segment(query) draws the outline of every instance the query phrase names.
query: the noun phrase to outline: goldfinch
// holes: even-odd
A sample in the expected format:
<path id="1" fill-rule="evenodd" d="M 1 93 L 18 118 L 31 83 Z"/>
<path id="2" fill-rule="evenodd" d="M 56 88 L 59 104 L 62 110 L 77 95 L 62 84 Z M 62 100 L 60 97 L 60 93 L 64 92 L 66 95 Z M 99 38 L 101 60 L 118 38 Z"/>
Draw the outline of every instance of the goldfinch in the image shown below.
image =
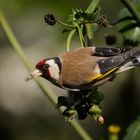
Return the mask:
<path id="1" fill-rule="evenodd" d="M 130 69 L 140 65 L 140 48 L 101 48 L 91 47 L 87 47 L 85 48 L 80 48 L 64 53 L 57 57 L 49 58 L 40 60 L 37 64 L 36 63 L 35 69 L 31 74 L 31 76 L 27 79 L 31 79 L 35 77 L 40 76 L 46 79 L 55 85 L 61 88 L 65 89 L 69 91 L 76 91 L 91 90 L 100 86 L 108 81 L 112 80 L 119 73 Z"/>

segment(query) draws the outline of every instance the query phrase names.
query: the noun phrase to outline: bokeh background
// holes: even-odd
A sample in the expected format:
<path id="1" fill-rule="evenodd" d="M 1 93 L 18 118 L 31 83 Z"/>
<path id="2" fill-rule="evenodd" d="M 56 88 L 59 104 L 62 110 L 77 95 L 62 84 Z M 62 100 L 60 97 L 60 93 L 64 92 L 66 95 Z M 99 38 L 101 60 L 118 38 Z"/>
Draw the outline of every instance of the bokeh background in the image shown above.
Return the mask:
<path id="1" fill-rule="evenodd" d="M 81 140 L 77 134 L 69 124 L 65 122 L 63 116 L 58 111 L 44 95 L 34 81 L 25 82 L 24 78 L 29 74 L 8 42 L 0 27 L 0 139 L 5 140 L 72 140 L 70 139 Z M 61 0 L 57 1 L 53 0 L 0 0 L 0 7 L 6 16 L 13 31 L 28 56 L 34 65 L 40 58 L 55 56 L 65 51 L 66 51 L 66 40 L 67 34 L 62 34 L 62 26 L 59 25 L 51 27 L 46 25 L 43 19 L 44 15 L 48 13 L 52 13 L 62 20 L 66 20 L 66 16 L 71 14 L 73 8 L 81 8 L 86 9 L 91 0 L 79 0 L 75 1 L 65 0 Z M 140 72 L 139 68 L 121 74 L 113 81 L 102 86 L 99 90 L 104 93 L 105 97 L 101 105 L 103 111 L 103 115 L 105 119 L 105 125 L 101 126 L 97 124 L 89 117 L 85 120 L 80 122 L 83 126 L 95 140 L 98 140 L 103 137 L 107 137 L 107 127 L 111 124 L 117 124 L 122 128 L 121 135 L 122 137 L 125 133 L 126 127 L 140 115 L 140 104 L 139 100 L 140 96 L 140 80 L 139 76 Z M 119 1 L 105 0 L 101 1 L 102 13 L 106 15 L 111 23 L 113 22 L 117 16 L 118 12 L 123 8 L 123 4 Z M 94 44 L 99 47 L 102 46 L 106 46 L 104 38 L 106 34 L 115 33 L 115 29 L 108 29 L 100 28 L 97 32 L 95 37 Z M 52 85 L 46 81 L 46 82 L 57 95 L 64 95 L 65 91 Z M 72 41 L 71 50 L 80 46 L 79 40 L 73 39 Z"/>

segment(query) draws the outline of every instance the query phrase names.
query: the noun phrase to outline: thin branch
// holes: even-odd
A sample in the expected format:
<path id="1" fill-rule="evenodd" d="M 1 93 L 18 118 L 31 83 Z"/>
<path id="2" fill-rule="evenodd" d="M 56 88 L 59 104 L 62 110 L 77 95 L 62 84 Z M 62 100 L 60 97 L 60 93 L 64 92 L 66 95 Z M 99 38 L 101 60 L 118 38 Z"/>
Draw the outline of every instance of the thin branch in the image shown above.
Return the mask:
<path id="1" fill-rule="evenodd" d="M 78 32 L 79 40 L 80 38 L 81 47 L 85 47 L 85 43 L 82 31 L 82 27 L 81 26 L 80 28 L 78 24 L 76 24 Z"/>
<path id="2" fill-rule="evenodd" d="M 140 26 L 140 17 L 137 11 L 136 10 L 136 9 L 133 4 L 134 3 L 130 2 L 130 0 L 121 0 L 122 2 L 127 8 L 135 19 Z"/>
<path id="3" fill-rule="evenodd" d="M 67 39 L 66 43 L 67 53 L 70 49 L 70 43 L 73 36 L 76 31 L 76 29 L 74 29 L 71 31 L 70 32 Z"/>
<path id="4" fill-rule="evenodd" d="M 9 42 L 14 49 L 16 53 L 20 58 L 22 62 L 23 62 L 25 66 L 28 70 L 29 71 L 33 70 L 31 69 L 33 68 L 31 63 L 24 52 L 21 46 L 18 42 L 11 29 L 9 25 L 2 12 L 0 10 L 0 24 Z M 52 104 L 56 106 L 56 97 L 55 95 L 44 82 L 40 79 L 36 80 L 36 81 L 38 85 L 41 89 L 45 95 L 46 96 L 49 98 L 52 103 Z M 70 123 L 71 125 L 83 140 L 92 140 L 92 139 L 88 134 L 76 120 L 72 120 Z M 63 111 L 61 110 L 60 110 L 61 112 Z"/>

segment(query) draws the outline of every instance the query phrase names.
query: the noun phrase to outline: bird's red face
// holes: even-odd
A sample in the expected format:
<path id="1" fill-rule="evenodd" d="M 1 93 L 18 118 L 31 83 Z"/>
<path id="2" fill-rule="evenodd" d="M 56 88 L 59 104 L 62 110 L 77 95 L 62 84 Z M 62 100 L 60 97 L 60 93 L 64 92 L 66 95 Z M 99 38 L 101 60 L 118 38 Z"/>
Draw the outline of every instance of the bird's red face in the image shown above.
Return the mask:
<path id="1" fill-rule="evenodd" d="M 60 58 L 58 57 L 53 57 L 55 58 L 43 59 L 41 60 L 36 64 L 35 69 L 31 74 L 29 78 L 26 80 L 29 80 L 33 78 L 35 78 L 39 76 L 40 76 L 50 81 L 58 81 L 59 79 L 61 69 L 61 65 Z"/>
<path id="2" fill-rule="evenodd" d="M 39 76 L 46 78 L 44 79 L 49 79 L 50 78 L 50 74 L 49 69 L 50 65 L 48 64 L 47 63 L 47 59 L 43 59 L 41 60 L 37 63 L 35 67 L 36 69 L 40 74 Z"/>

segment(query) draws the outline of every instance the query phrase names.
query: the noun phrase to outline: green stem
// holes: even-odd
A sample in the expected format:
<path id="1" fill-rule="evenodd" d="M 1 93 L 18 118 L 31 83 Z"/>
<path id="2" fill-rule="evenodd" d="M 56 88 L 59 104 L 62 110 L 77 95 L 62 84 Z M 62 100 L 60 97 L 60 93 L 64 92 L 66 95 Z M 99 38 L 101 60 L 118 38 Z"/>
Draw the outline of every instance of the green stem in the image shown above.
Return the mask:
<path id="1" fill-rule="evenodd" d="M 18 42 L 11 29 L 9 25 L 2 12 L 0 10 L 0 24 L 7 38 L 11 45 L 14 49 L 16 53 L 20 58 L 22 62 L 23 62 L 25 66 L 28 70 L 29 71 L 33 70 L 32 69 L 32 65 L 31 63 L 24 52 L 22 48 Z M 36 81 L 38 85 L 46 96 L 49 98 L 52 103 L 56 106 L 56 97 L 55 95 L 49 88 L 41 79 L 40 79 L 36 80 Z M 88 134 L 76 120 L 74 120 L 70 122 L 71 125 L 83 140 L 92 140 L 92 139 Z"/>
<path id="2" fill-rule="evenodd" d="M 136 9 L 133 4 L 134 3 L 130 2 L 130 0 L 121 0 L 122 2 L 127 8 L 135 19 L 140 26 L 140 17 L 137 11 L 136 10 Z"/>
<path id="3" fill-rule="evenodd" d="M 79 27 L 78 23 L 77 25 L 76 23 L 77 30 L 78 28 L 78 33 L 81 45 L 81 47 L 85 47 L 85 44 L 83 35 L 82 31 L 82 27 Z"/>
<path id="4" fill-rule="evenodd" d="M 79 124 L 76 120 L 73 119 L 72 121 L 70 121 L 70 124 L 73 126 L 74 129 L 77 131 L 83 140 L 93 140 L 94 139 L 89 136 L 89 135 L 87 135 L 86 131 Z M 78 131 L 77 130 L 78 130 Z"/>
<path id="5" fill-rule="evenodd" d="M 75 28 L 75 26 L 70 24 L 65 23 L 59 20 L 57 20 L 58 23 L 67 27 L 74 28 Z"/>
<path id="6" fill-rule="evenodd" d="M 76 29 L 75 29 L 71 31 L 70 32 L 69 34 L 66 42 L 67 52 L 70 50 L 70 44 L 72 37 L 76 31 Z"/>

